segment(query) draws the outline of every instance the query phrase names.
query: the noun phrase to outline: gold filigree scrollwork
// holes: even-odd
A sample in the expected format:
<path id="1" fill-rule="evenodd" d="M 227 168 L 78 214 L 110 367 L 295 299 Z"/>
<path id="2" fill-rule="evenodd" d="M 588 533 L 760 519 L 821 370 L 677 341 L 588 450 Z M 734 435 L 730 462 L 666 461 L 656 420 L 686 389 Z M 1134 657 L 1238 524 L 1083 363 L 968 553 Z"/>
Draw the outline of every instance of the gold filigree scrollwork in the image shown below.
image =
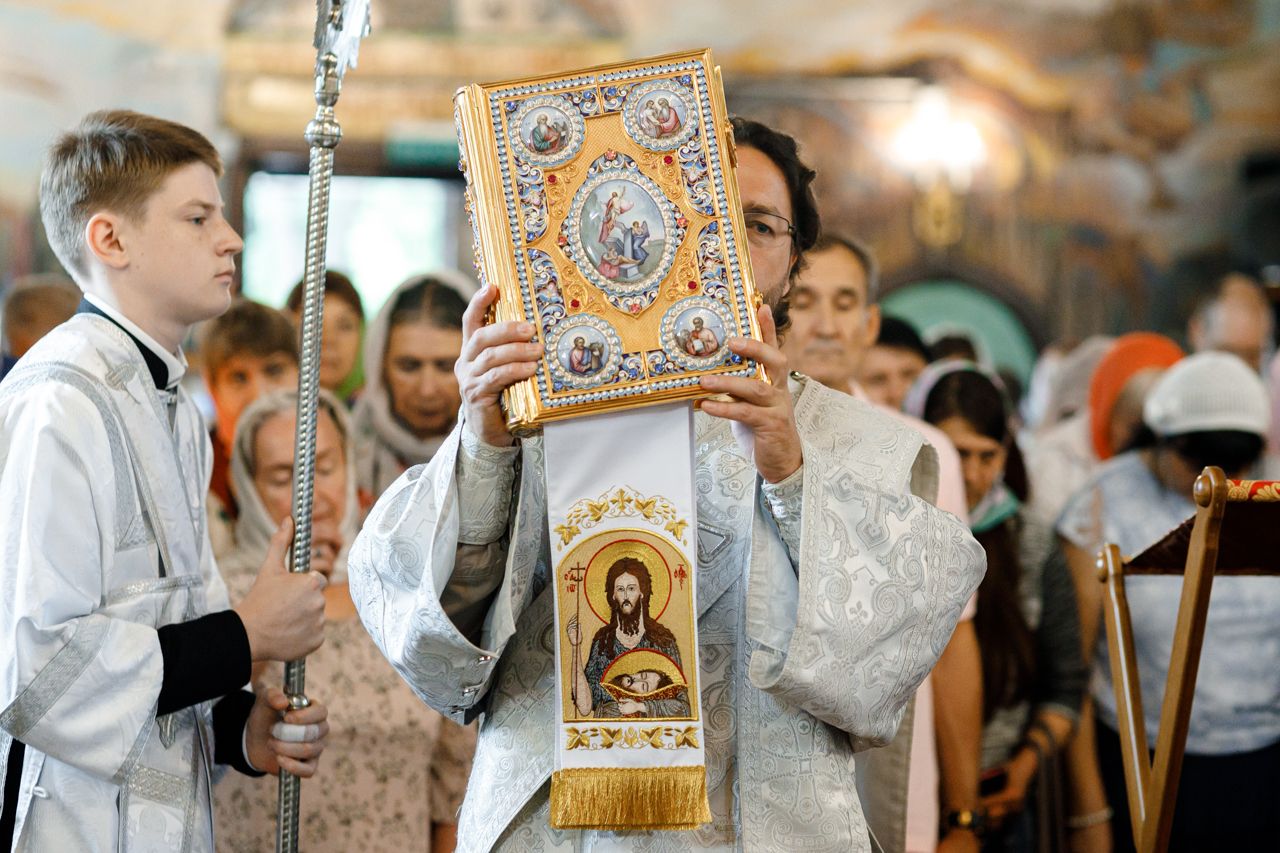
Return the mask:
<path id="1" fill-rule="evenodd" d="M 599 301 L 594 295 L 598 292 L 581 282 L 576 273 L 567 268 L 561 270 L 561 294 L 565 302 L 565 306 L 573 314 L 584 312 L 598 313 L 600 309 Z"/>
<path id="2" fill-rule="evenodd" d="M 565 213 L 564 207 L 570 199 L 570 188 L 574 185 L 579 174 L 577 165 L 571 164 L 560 169 L 546 173 L 543 182 L 544 190 L 548 205 L 549 213 L 553 220 L 562 219 Z"/>
<path id="3" fill-rule="evenodd" d="M 665 286 L 664 298 L 672 303 L 689 296 L 697 294 L 700 290 L 700 277 L 697 264 L 691 255 L 682 259 L 676 267 L 674 274 L 668 277 Z M 691 282 L 694 286 L 690 287 Z"/>
<path id="4" fill-rule="evenodd" d="M 684 197 L 681 171 L 674 152 L 662 153 L 647 152 L 633 155 L 642 172 L 657 184 L 671 201 L 678 200 Z"/>
<path id="5" fill-rule="evenodd" d="M 561 545 L 565 547 L 585 530 L 592 528 L 606 518 L 639 517 L 653 525 L 660 527 L 683 544 L 687 544 L 685 536 L 689 523 L 686 519 L 680 518 L 673 504 L 662 496 L 645 497 L 629 487 L 619 487 L 601 494 L 597 499 L 584 499 L 577 502 L 570 508 L 565 523 L 558 525 L 553 529 L 561 536 Z"/>
<path id="6" fill-rule="evenodd" d="M 635 151 L 629 153 L 646 174 L 652 175 L 661 172 L 660 159 L 652 152 Z"/>

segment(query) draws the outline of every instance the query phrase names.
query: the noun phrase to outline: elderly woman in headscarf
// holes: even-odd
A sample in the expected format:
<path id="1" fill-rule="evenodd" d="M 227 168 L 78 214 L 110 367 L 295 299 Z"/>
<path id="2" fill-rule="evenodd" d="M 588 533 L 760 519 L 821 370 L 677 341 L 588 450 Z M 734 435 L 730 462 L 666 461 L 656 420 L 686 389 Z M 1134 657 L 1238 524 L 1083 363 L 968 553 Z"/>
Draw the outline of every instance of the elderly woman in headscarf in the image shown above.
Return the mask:
<path id="1" fill-rule="evenodd" d="M 367 331 L 364 356 L 366 387 L 354 411 L 357 475 L 362 502 L 369 505 L 409 467 L 429 461 L 455 424 L 462 399 L 453 369 L 462 345 L 462 317 L 466 309 L 466 298 L 475 288 L 457 272 L 441 271 L 408 279 L 391 294 Z"/>
<path id="2" fill-rule="evenodd" d="M 323 693 L 330 705 L 331 730 L 325 771 L 317 784 L 307 785 L 301 801 L 301 832 L 306 849 L 321 851 L 430 849 L 432 835 L 451 840 L 470 764 L 439 739 L 443 719 L 422 704 L 389 665 L 361 626 L 349 594 L 345 569 L 347 549 L 358 528 L 358 513 L 348 419 L 340 402 L 322 390 L 317 414 L 312 567 L 327 576 L 325 644 L 308 659 L 308 685 Z M 252 403 L 238 422 L 231 464 L 232 484 L 242 509 L 235 528 L 236 548 L 219 564 L 233 602 L 251 587 L 272 533 L 291 510 L 297 394 L 279 390 Z M 228 774 L 214 790 L 219 850 L 268 850 L 276 831 L 277 788 L 275 780 Z M 280 683 L 281 665 L 255 667 L 255 680 Z"/>

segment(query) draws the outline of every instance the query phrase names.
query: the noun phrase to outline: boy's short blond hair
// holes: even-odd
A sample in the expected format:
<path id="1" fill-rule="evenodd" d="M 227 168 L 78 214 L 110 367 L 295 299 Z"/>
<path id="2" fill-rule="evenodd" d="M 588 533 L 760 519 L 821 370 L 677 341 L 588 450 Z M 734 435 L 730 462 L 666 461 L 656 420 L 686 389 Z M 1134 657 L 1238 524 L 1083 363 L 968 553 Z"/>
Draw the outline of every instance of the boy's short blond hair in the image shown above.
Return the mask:
<path id="1" fill-rule="evenodd" d="M 90 113 L 75 129 L 62 135 L 50 148 L 40 182 L 40 212 L 48 240 L 61 263 L 79 283 L 86 275 L 84 229 L 92 215 L 104 209 L 135 219 L 143 215 L 146 204 L 172 170 L 200 161 L 221 177 L 222 163 L 217 151 L 205 136 L 186 126 L 160 118 L 126 110 L 109 110 Z"/>

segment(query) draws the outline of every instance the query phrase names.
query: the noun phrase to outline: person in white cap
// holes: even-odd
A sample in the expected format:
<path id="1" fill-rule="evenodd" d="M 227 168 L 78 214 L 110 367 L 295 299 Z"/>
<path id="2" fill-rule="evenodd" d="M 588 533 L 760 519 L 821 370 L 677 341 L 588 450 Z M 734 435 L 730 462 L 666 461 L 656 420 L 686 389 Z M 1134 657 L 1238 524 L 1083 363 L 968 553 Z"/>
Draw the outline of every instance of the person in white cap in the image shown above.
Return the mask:
<path id="1" fill-rule="evenodd" d="M 1205 466 L 1218 465 L 1232 478 L 1277 479 L 1280 467 L 1263 452 L 1271 416 L 1266 391 L 1258 375 L 1235 355 L 1208 351 L 1183 359 L 1168 370 L 1145 400 L 1146 446 L 1114 457 L 1068 502 L 1057 528 L 1066 541 L 1080 597 L 1083 641 L 1095 649 L 1091 685 L 1096 721 L 1083 719 L 1078 746 L 1070 760 L 1072 800 L 1067 824 L 1073 829 L 1073 850 L 1132 850 L 1109 656 L 1097 628 L 1101 594 L 1092 557 L 1103 542 L 1116 543 L 1124 554 L 1136 554 L 1196 512 L 1192 499 L 1193 481 Z M 1268 578 L 1223 576 L 1214 581 L 1175 814 L 1172 850 L 1271 850 L 1280 832 L 1280 671 L 1280 585 Z M 1182 586 L 1181 577 L 1133 577 L 1127 583 L 1148 742 L 1155 744 Z"/>

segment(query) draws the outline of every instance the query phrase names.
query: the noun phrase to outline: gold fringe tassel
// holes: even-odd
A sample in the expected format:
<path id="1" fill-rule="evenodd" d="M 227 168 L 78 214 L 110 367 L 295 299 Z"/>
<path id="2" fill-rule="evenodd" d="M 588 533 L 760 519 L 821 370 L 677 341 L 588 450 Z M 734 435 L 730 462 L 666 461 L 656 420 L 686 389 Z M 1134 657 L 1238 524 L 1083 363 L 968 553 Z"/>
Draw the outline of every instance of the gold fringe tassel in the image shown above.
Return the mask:
<path id="1" fill-rule="evenodd" d="M 551 825 L 558 829 L 657 830 L 684 830 L 693 829 L 712 820 L 707 797 L 705 768 L 701 765 L 659 768 L 574 768 L 553 772 L 551 787 Z"/>

